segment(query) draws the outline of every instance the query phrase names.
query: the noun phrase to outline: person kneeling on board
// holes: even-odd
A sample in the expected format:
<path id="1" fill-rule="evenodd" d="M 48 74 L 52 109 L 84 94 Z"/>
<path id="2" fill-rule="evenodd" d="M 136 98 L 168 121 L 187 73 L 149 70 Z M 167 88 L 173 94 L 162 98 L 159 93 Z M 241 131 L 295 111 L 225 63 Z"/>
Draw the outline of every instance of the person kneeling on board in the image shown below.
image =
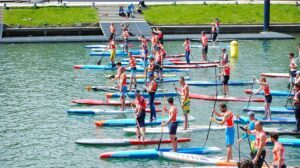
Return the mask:
<path id="1" fill-rule="evenodd" d="M 223 125 L 225 124 L 226 125 L 225 134 L 225 138 L 227 150 L 226 160 L 228 163 L 231 159 L 232 161 L 232 146 L 234 143 L 235 130 L 234 127 L 234 119 L 233 121 L 234 116 L 232 112 L 228 110 L 226 104 L 222 103 L 219 105 L 221 113 L 216 112 L 215 108 L 214 110 L 213 108 L 213 113 L 219 117 L 223 117 L 221 121 L 219 121 L 215 118 L 213 117 L 209 118 L 212 119 L 210 120 L 218 124 Z"/>
<path id="2" fill-rule="evenodd" d="M 136 108 L 135 112 L 136 120 L 136 135 L 138 140 L 140 140 L 144 141 L 145 139 L 145 118 L 146 114 L 145 110 L 147 105 L 145 100 L 143 96 L 140 95 L 140 91 L 138 89 L 135 93 L 136 98 L 135 99 L 135 104 Z"/>
<path id="3" fill-rule="evenodd" d="M 172 147 L 173 151 L 176 152 L 177 150 L 177 139 L 176 134 L 178 125 L 177 120 L 177 112 L 178 112 L 177 108 L 174 104 L 174 100 L 171 96 L 169 99 L 168 97 L 168 102 L 170 106 L 169 110 L 167 109 L 165 105 L 164 105 L 163 109 L 164 111 L 168 111 L 169 115 L 169 119 L 165 122 L 164 122 L 160 125 L 163 127 L 168 124 L 170 139 L 171 139 Z"/>
<path id="4" fill-rule="evenodd" d="M 283 145 L 281 144 L 283 143 L 278 142 L 279 137 L 278 133 L 272 132 L 270 134 L 271 140 L 274 144 L 274 147 L 272 151 L 273 153 L 273 159 L 274 163 L 273 164 L 273 168 L 286 168 L 286 166 L 284 160 L 284 152 L 285 150 Z"/>

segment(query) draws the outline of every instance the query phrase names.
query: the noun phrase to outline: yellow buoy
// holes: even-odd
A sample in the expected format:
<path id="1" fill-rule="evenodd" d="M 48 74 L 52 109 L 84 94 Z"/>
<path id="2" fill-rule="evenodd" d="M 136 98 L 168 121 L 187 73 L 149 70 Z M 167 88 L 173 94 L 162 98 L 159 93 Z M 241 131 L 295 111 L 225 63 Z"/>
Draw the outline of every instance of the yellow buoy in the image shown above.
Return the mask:
<path id="1" fill-rule="evenodd" d="M 238 56 L 238 42 L 236 41 L 232 41 L 230 44 L 230 54 L 232 58 L 237 58 Z"/>

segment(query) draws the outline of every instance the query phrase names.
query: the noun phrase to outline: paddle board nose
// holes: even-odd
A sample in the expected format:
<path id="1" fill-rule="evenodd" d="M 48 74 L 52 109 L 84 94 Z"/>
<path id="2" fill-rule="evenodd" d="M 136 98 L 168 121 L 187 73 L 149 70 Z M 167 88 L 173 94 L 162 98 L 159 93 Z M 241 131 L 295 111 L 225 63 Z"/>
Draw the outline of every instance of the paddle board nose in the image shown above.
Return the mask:
<path id="1" fill-rule="evenodd" d="M 82 67 L 79 65 L 74 65 L 73 68 L 76 69 L 80 69 Z"/>
<path id="2" fill-rule="evenodd" d="M 107 153 L 103 153 L 100 155 L 100 159 L 102 159 L 111 158 L 113 154 L 113 152 L 105 152 Z"/>
<path id="3" fill-rule="evenodd" d="M 106 120 L 99 120 L 101 121 L 96 121 L 95 124 L 96 126 L 100 127 L 104 125 L 105 121 Z"/>

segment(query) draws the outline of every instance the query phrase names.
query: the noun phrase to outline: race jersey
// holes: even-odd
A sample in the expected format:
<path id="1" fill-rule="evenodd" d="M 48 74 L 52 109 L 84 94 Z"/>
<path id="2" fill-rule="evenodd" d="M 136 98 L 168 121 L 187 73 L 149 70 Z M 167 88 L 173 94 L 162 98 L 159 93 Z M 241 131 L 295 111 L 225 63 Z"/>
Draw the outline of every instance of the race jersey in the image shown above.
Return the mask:
<path id="1" fill-rule="evenodd" d="M 141 97 L 135 99 L 136 109 L 141 109 L 139 108 L 146 109 L 147 105 L 147 104 L 143 96 L 139 96 Z"/>
<path id="2" fill-rule="evenodd" d="M 233 127 L 234 125 L 233 117 L 234 117 L 233 113 L 229 111 L 230 112 L 226 112 L 229 113 L 229 117 L 227 118 L 226 122 L 225 122 L 227 127 Z"/>
<path id="3" fill-rule="evenodd" d="M 129 60 L 130 67 L 132 68 L 136 67 L 136 61 L 134 57 L 131 57 Z"/>
<path id="4" fill-rule="evenodd" d="M 270 91 L 269 84 L 264 85 L 262 86 L 262 90 L 263 90 L 265 95 L 270 95 Z"/>
<path id="5" fill-rule="evenodd" d="M 158 39 L 162 39 L 163 38 L 163 34 L 160 30 L 157 35 Z"/>
<path id="6" fill-rule="evenodd" d="M 110 44 L 109 44 L 111 49 L 114 50 L 116 49 L 116 46 L 113 40 L 112 42 L 111 40 Z"/>
<path id="7" fill-rule="evenodd" d="M 230 66 L 225 66 L 224 69 L 224 75 L 230 75 L 230 70 L 231 70 Z"/>
<path id="8" fill-rule="evenodd" d="M 155 92 L 156 92 L 158 85 L 157 87 L 157 82 L 154 80 L 153 80 L 149 82 L 148 85 L 148 92 L 152 93 Z"/>

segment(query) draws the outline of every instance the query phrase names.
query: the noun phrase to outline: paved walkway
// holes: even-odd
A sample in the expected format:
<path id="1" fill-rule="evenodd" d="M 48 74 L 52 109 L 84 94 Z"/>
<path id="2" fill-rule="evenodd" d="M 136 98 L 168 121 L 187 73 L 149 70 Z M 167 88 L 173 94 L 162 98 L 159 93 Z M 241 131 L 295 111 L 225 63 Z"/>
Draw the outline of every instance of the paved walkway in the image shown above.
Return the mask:
<path id="1" fill-rule="evenodd" d="M 115 23 L 115 26 L 117 30 L 117 35 L 121 35 L 121 24 L 124 23 L 128 24 L 130 29 L 130 32 L 135 35 L 140 35 L 142 34 L 147 36 L 151 35 L 151 29 L 147 22 L 145 21 L 143 16 L 135 13 L 131 18 L 128 18 L 120 17 L 118 13 L 119 9 L 119 5 L 102 5 L 97 7 L 100 19 L 100 26 L 105 37 L 109 37 L 110 33 L 109 28 L 111 23 Z M 124 5 L 124 10 L 127 9 L 127 4 L 125 7 Z"/>

